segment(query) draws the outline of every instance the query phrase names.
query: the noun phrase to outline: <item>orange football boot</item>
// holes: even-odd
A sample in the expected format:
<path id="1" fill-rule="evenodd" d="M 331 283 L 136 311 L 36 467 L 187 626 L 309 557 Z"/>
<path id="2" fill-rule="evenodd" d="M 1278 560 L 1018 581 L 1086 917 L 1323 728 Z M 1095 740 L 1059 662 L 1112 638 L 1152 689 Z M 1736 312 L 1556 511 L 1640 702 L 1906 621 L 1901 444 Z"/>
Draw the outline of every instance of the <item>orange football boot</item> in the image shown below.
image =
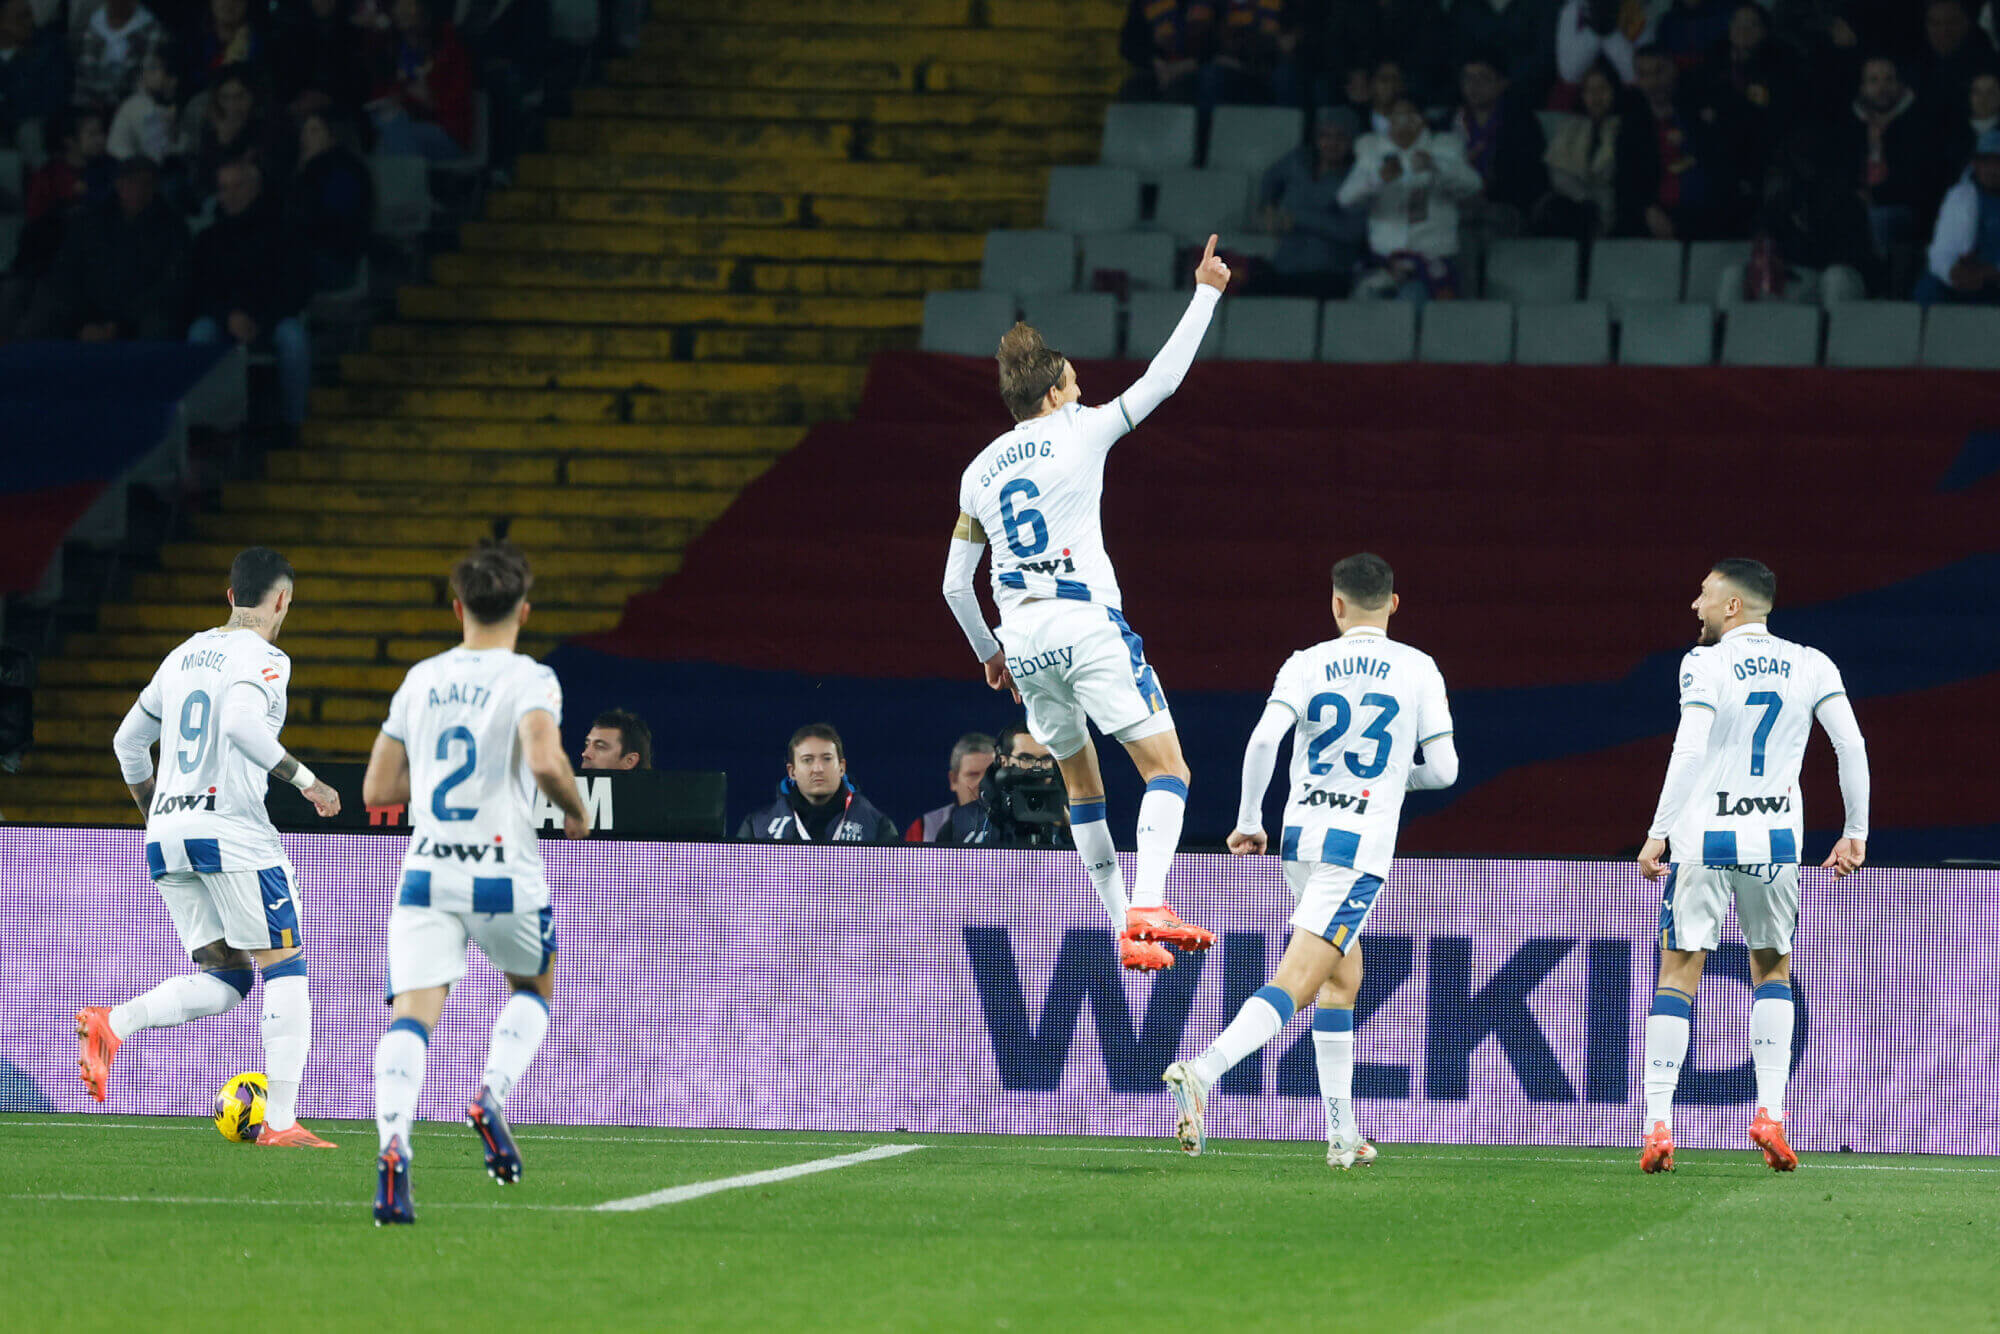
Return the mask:
<path id="1" fill-rule="evenodd" d="M 1165 946 L 1135 938 L 1127 931 L 1119 936 L 1120 962 L 1124 968 L 1142 972 L 1161 971 L 1174 967 L 1173 955 Z"/>
<path id="2" fill-rule="evenodd" d="M 1675 1171 L 1674 1154 L 1675 1147 L 1671 1131 L 1664 1121 L 1655 1121 L 1644 1142 L 1640 1163 L 1643 1172 L 1650 1174 Z"/>
<path id="3" fill-rule="evenodd" d="M 316 1136 L 297 1122 L 282 1130 L 275 1130 L 266 1125 L 252 1143 L 262 1147 L 288 1147 L 334 1149 L 335 1145 Z"/>
<path id="4" fill-rule="evenodd" d="M 1215 945 L 1215 936 L 1207 930 L 1184 922 L 1171 906 L 1164 903 L 1153 907 L 1131 907 L 1127 912 L 1126 933 L 1137 941 L 1150 941 L 1173 946 L 1188 952 L 1203 952 Z"/>
<path id="5" fill-rule="evenodd" d="M 1759 1107 L 1756 1115 L 1748 1129 L 1748 1136 L 1752 1143 L 1761 1150 L 1768 1166 L 1775 1171 L 1786 1172 L 1796 1170 L 1799 1164 L 1798 1155 L 1788 1146 L 1782 1121 L 1771 1117 L 1765 1108 Z"/>
<path id="6" fill-rule="evenodd" d="M 109 1020 L 110 1006 L 87 1006 L 76 1014 L 76 1031 L 79 1041 L 79 1059 L 80 1077 L 96 1101 L 103 1103 L 107 1097 L 109 1068 L 122 1040 L 113 1033 Z"/>

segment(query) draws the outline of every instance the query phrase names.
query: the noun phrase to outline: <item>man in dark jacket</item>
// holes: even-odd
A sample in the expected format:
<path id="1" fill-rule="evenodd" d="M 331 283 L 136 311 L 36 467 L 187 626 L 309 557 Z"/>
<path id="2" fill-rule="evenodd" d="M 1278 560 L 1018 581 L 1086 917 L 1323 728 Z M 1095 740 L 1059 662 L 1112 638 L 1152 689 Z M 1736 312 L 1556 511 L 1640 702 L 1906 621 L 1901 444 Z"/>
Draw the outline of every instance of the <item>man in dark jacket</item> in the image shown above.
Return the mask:
<path id="1" fill-rule="evenodd" d="M 1682 89 L 1672 55 L 1655 45 L 1634 52 L 1635 81 L 1640 92 L 1622 116 L 1616 148 L 1616 235 L 1690 240 L 1726 238 L 1740 225 L 1745 211 L 1742 184 L 1732 149 L 1733 127 L 1723 109 L 1700 95 L 1700 89 Z"/>
<path id="2" fill-rule="evenodd" d="M 227 338 L 245 346 L 269 345 L 276 355 L 286 422 L 296 426 L 305 416 L 311 373 L 311 343 L 300 314 L 311 290 L 304 248 L 284 226 L 278 204 L 263 193 L 261 170 L 253 161 L 239 160 L 221 165 L 217 174 L 219 216 L 198 238 L 194 250 L 194 321 L 187 334 L 192 343 L 215 343 Z"/>
<path id="3" fill-rule="evenodd" d="M 1510 96 L 1510 82 L 1504 57 L 1493 51 L 1473 53 L 1462 62 L 1460 70 L 1461 104 L 1445 128 L 1459 136 L 1468 162 L 1479 175 L 1483 186 L 1479 200 L 1461 203 L 1461 216 L 1481 223 L 1491 235 L 1502 237 L 1517 234 L 1524 219 L 1551 187 L 1545 161 L 1546 139 L 1537 116 Z"/>
<path id="4" fill-rule="evenodd" d="M 1068 828 L 1068 797 L 1052 751 L 1035 740 L 1023 724 L 1017 723 L 1002 731 L 998 741 L 998 757 L 982 778 L 976 802 L 957 808 L 936 841 L 981 846 L 1072 848 L 1074 844 Z"/>
<path id="5" fill-rule="evenodd" d="M 1932 217 L 1956 165 L 1948 159 L 1953 135 L 1903 81 L 1896 60 L 1881 55 L 1869 57 L 1862 66 L 1859 90 L 1849 112 L 1831 124 L 1825 137 L 1826 175 L 1860 193 L 1866 205 L 1877 257 L 1887 257 L 1893 245 L 1916 242 Z"/>
<path id="6" fill-rule="evenodd" d="M 745 817 L 737 832 L 738 839 L 780 842 L 894 843 L 900 841 L 898 827 L 859 793 L 848 779 L 843 743 L 831 724 L 809 724 L 794 733 L 788 747 L 787 777 L 778 784 L 775 802 Z"/>
<path id="7" fill-rule="evenodd" d="M 133 338 L 163 340 L 174 338 L 186 296 L 189 246 L 186 226 L 157 193 L 157 167 L 142 155 L 119 164 L 112 199 L 87 208 L 71 223 L 53 272 L 39 290 L 23 336 L 104 341 Z"/>

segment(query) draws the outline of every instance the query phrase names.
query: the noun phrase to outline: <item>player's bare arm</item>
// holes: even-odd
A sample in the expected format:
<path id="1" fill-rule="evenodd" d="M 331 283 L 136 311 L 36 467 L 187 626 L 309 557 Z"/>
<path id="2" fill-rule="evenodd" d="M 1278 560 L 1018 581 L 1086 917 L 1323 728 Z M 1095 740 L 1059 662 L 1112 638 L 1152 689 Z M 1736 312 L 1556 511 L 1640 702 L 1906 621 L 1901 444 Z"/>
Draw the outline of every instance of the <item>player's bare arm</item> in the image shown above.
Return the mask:
<path id="1" fill-rule="evenodd" d="M 411 794 L 411 775 L 407 749 L 404 743 L 384 733 L 377 733 L 363 781 L 362 793 L 365 807 L 374 809 L 408 805 Z"/>
<path id="2" fill-rule="evenodd" d="M 128 789 L 142 814 L 149 812 L 156 787 L 156 780 L 150 777 L 137 784 L 128 784 Z"/>
<path id="3" fill-rule="evenodd" d="M 589 820 L 555 720 L 547 710 L 537 709 L 527 714 L 518 725 L 518 733 L 528 765 L 538 787 L 564 813 L 564 837 L 579 840 L 589 834 Z"/>
<path id="4" fill-rule="evenodd" d="M 338 792 L 323 781 L 315 779 L 299 790 L 313 804 L 318 814 L 323 818 L 330 818 L 340 812 L 341 804 Z M 296 786 L 296 780 L 305 766 L 288 752 L 270 771 L 273 777 Z"/>

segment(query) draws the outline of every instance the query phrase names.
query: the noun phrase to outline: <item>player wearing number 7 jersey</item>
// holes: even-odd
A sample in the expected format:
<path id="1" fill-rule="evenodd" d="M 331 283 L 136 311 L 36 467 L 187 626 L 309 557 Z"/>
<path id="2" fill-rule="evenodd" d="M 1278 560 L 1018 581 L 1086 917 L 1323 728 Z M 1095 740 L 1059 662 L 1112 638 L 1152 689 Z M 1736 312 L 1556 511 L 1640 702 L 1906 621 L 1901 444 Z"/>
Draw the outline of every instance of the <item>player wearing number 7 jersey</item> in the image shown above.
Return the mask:
<path id="1" fill-rule="evenodd" d="M 1213 946 L 1213 934 L 1183 922 L 1165 900 L 1166 880 L 1183 822 L 1189 774 L 1158 677 L 1145 660 L 1142 641 L 1121 614 L 1122 599 L 1103 540 L 1099 513 L 1108 451 L 1178 388 L 1195 355 L 1229 275 L 1212 235 L 1195 275 L 1195 291 L 1188 310 L 1142 377 L 1105 407 L 1082 407 L 1075 369 L 1032 328 L 1018 323 L 1000 340 L 1000 393 L 1018 425 L 986 446 L 962 475 L 958 516 L 944 578 L 944 595 L 995 690 L 1010 690 L 1025 706 L 1028 732 L 1055 755 L 1067 789 L 1075 845 L 1117 934 L 1124 966 L 1146 971 L 1173 966 L 1167 944 L 1198 952 Z M 1145 782 L 1137 829 L 1137 862 L 1129 906 L 1106 815 L 1103 780 L 1088 723 L 1123 742 Z M 993 595 L 1001 617 L 1000 640 L 988 629 L 972 581 L 990 534 L 1000 539 L 992 553 Z"/>
<path id="2" fill-rule="evenodd" d="M 278 738 L 286 716 L 290 661 L 274 644 L 293 603 L 294 571 L 277 551 L 254 546 L 231 563 L 228 596 L 233 609 L 226 626 L 195 635 L 168 654 L 117 730 L 113 745 L 125 779 L 147 822 L 145 852 L 151 873 L 182 942 L 200 971 L 168 979 L 147 993 L 116 1007 L 88 1006 L 77 1014 L 81 1077 L 97 1101 L 106 1100 L 110 1066 L 122 1042 L 138 1030 L 167 1027 L 225 1013 L 244 999 L 254 983 L 253 962 L 264 978 L 261 1023 L 269 1090 L 266 1120 L 254 1143 L 267 1147 L 334 1147 L 295 1122 L 295 1103 L 312 1036 L 298 881 L 264 806 L 272 775 L 297 786 L 324 818 L 339 813 L 340 797 L 289 754 Z M 156 740 L 163 743 L 157 776 L 149 753 Z"/>
<path id="3" fill-rule="evenodd" d="M 1804 826 L 1798 776 L 1814 718 L 1824 727 L 1836 751 L 1846 824 L 1824 865 L 1843 878 L 1864 864 L 1870 780 L 1865 746 L 1838 671 L 1823 652 L 1772 635 L 1766 624 L 1775 599 L 1775 576 L 1759 561 L 1731 557 L 1713 565 L 1692 605 L 1701 625 L 1699 644 L 1684 657 L 1679 678 L 1681 717 L 1656 814 L 1637 862 L 1646 878 L 1664 883 L 1660 913 L 1660 979 L 1645 1035 L 1645 1134 L 1640 1165 L 1645 1172 L 1673 1171 L 1672 1099 L 1689 1042 L 1691 1009 L 1706 956 L 1720 944 L 1720 926 L 1733 898 L 1749 954 L 1754 989 L 1750 1028 L 1758 1108 L 1748 1136 L 1774 1170 L 1793 1171 L 1799 1162 L 1785 1134 L 1783 1098 L 1790 1067 L 1794 1013 L 1788 968 L 1799 903 L 1799 850 Z M 1671 865 L 1661 862 L 1671 843 Z"/>
<path id="4" fill-rule="evenodd" d="M 1332 611 L 1341 635 L 1294 654 L 1279 672 L 1269 701 L 1246 749 L 1238 821 L 1227 846 L 1238 857 L 1267 850 L 1261 810 L 1281 739 L 1294 731 L 1290 790 L 1280 843 L 1285 880 L 1295 901 L 1294 933 L 1273 979 L 1244 1003 L 1234 1020 L 1198 1058 L 1169 1066 L 1163 1077 L 1178 1106 L 1177 1139 L 1186 1153 L 1199 1154 L 1205 1146 L 1208 1093 L 1225 1072 L 1275 1038 L 1299 1007 L 1316 1003 L 1312 1032 L 1328 1138 L 1328 1164 L 1343 1169 L 1374 1162 L 1376 1151 L 1358 1132 L 1352 1108 L 1354 1009 L 1363 977 L 1361 934 L 1392 864 L 1404 790 L 1444 788 L 1456 781 L 1458 762 L 1444 681 L 1430 656 L 1387 637 L 1387 623 L 1399 605 L 1387 561 L 1363 552 L 1333 565 Z"/>
<path id="5" fill-rule="evenodd" d="M 378 1225 L 414 1222 L 409 1175 L 413 1123 L 426 1072 L 427 1048 L 451 987 L 463 977 L 469 941 L 505 976 L 513 992 L 495 1020 L 481 1088 L 465 1105 L 465 1117 L 481 1140 L 488 1172 L 502 1185 L 519 1181 L 523 1164 L 502 1109 L 548 1032 L 556 945 L 550 897 L 532 815 L 537 787 L 563 812 L 565 837 L 584 838 L 589 824 L 559 733 L 562 693 L 551 669 L 513 650 L 527 617 L 531 572 L 523 553 L 505 541 L 489 541 L 457 564 L 451 575 L 455 613 L 464 625 L 462 645 L 413 666 L 394 697 L 364 778 L 362 795 L 369 808 L 407 804 L 413 828 L 388 929 L 388 990 L 394 1017 L 376 1048 L 374 1067 L 379 1151 L 374 1219 Z"/>

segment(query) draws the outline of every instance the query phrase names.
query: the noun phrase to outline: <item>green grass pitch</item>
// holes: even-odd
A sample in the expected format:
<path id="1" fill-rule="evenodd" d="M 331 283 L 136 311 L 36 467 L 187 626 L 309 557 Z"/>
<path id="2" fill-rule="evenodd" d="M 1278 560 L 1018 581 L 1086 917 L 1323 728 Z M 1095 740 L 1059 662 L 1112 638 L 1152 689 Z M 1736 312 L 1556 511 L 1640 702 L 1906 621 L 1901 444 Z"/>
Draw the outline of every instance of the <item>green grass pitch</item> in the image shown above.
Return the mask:
<path id="1" fill-rule="evenodd" d="M 368 1208 L 374 1182 L 372 1126 L 314 1121 L 339 1151 L 265 1151 L 223 1142 L 207 1121 L 104 1117 L 0 1116 L 0 1256 L 6 1327 L 22 1330 L 218 1328 L 246 1318 L 260 1327 L 399 1331 L 502 1329 L 1108 1330 L 1162 1322 L 1215 1331 L 1349 1329 L 1711 1330 L 1994 1328 L 2000 1321 L 2000 1161 L 1809 1154 L 1797 1174 L 1773 1175 L 1752 1152 L 1683 1152 L 1677 1175 L 1642 1177 L 1632 1150 L 1387 1146 L 1373 1168 L 1330 1172 L 1317 1145 L 1219 1140 L 1194 1161 L 1162 1142 L 984 1136 L 847 1135 L 519 1126 L 527 1178 L 504 1191 L 488 1179 L 469 1129 L 426 1123 L 416 1137 L 416 1227 L 375 1229 Z M 605 1201 L 891 1144 L 923 1144 L 917 1152 L 634 1212 L 593 1212 Z"/>

